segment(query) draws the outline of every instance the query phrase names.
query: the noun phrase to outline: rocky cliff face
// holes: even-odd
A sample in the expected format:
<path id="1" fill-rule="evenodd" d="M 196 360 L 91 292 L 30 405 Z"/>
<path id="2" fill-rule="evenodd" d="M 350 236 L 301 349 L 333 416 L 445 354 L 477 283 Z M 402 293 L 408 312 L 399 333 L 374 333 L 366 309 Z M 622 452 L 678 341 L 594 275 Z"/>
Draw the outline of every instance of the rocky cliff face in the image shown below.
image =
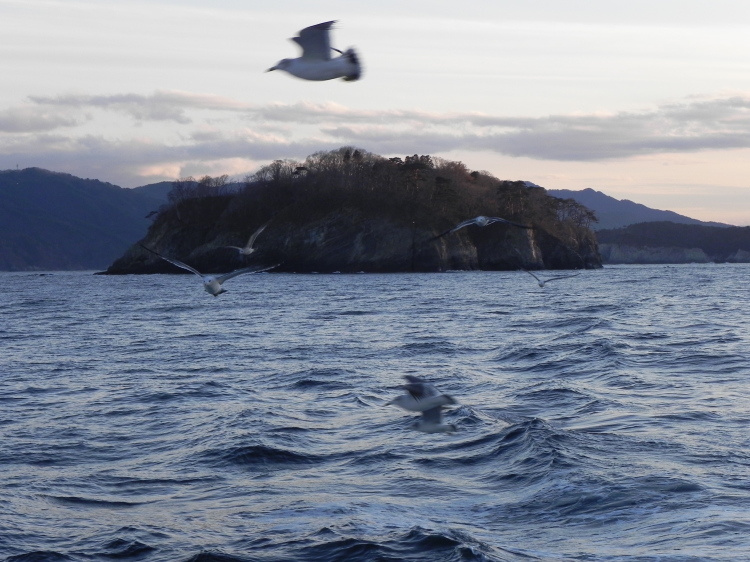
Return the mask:
<path id="1" fill-rule="evenodd" d="M 243 246 L 250 235 L 262 222 L 231 230 L 208 226 L 184 225 L 171 214 L 165 214 L 156 220 L 142 244 L 164 255 L 186 262 L 202 272 L 224 272 L 248 265 L 280 264 L 275 271 L 298 272 L 389 272 L 465 270 L 481 269 L 488 270 L 593 268 L 602 266 L 594 234 L 590 232 L 577 242 L 564 241 L 542 229 L 522 229 L 498 222 L 483 228 L 470 226 L 439 238 L 437 230 L 402 222 L 386 216 L 376 216 L 357 209 L 342 209 L 311 218 L 301 225 L 297 220 L 276 216 L 256 241 L 257 251 L 246 259 L 226 245 Z M 173 272 L 178 269 L 135 244 L 105 272 L 112 274 Z"/>
<path id="2" fill-rule="evenodd" d="M 743 250 L 739 248 L 736 252 L 727 258 L 727 261 L 731 263 L 750 263 L 750 251 Z"/>

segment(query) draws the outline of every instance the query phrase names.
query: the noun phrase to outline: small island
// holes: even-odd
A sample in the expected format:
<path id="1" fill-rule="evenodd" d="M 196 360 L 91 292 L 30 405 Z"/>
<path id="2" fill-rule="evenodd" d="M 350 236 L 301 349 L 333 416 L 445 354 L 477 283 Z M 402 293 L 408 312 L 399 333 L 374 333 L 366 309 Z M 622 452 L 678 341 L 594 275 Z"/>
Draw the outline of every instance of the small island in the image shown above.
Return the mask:
<path id="1" fill-rule="evenodd" d="M 181 270 L 146 251 L 142 246 L 184 262 L 205 273 L 224 272 L 249 265 L 280 264 L 273 271 L 290 272 L 434 272 L 453 270 L 581 269 L 602 267 L 596 237 L 589 226 L 597 220 L 593 212 L 574 200 L 553 197 L 543 188 L 527 182 L 500 180 L 488 172 L 470 171 L 463 163 L 420 155 L 389 159 L 351 146 L 310 155 L 303 161 L 275 160 L 238 184 L 229 183 L 228 176 L 175 180 L 166 204 L 157 212 L 145 238 L 132 246 L 103 273 L 120 274 L 177 272 Z M 500 217 L 532 228 L 521 228 L 500 221 L 484 227 L 473 225 L 445 234 L 463 221 L 479 216 Z M 227 246 L 244 246 L 253 232 L 268 222 L 255 244 L 257 251 L 248 257 Z"/>

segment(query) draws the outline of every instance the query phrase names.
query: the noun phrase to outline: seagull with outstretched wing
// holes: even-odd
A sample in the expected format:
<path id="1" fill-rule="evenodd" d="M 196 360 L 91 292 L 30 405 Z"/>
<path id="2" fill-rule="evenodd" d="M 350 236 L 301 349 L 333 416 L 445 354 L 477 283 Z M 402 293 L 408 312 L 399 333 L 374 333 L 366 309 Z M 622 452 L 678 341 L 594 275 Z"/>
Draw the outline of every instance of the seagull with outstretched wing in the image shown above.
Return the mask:
<path id="1" fill-rule="evenodd" d="M 531 229 L 534 227 L 518 223 L 499 217 L 476 216 L 477 217 L 464 221 L 453 227 L 434 237 L 436 239 L 457 231 L 467 226 L 474 225 L 481 227 L 485 227 L 494 223 L 500 222 L 524 229 Z"/>
<path id="2" fill-rule="evenodd" d="M 443 424 L 442 419 L 442 409 L 444 405 L 456 404 L 456 400 L 452 397 L 437 390 L 435 386 L 421 378 L 410 375 L 404 375 L 408 383 L 402 386 L 407 392 L 389 401 L 386 405 L 397 405 L 406 410 L 423 413 L 421 419 L 414 423 L 410 428 L 429 433 L 438 433 L 455 432 L 458 428 L 453 424 Z"/>
<path id="3" fill-rule="evenodd" d="M 537 282 L 540 288 L 543 288 L 547 282 L 574 277 L 580 275 L 580 273 L 576 274 L 566 275 L 553 277 L 545 279 L 541 279 L 531 271 L 525 269 L 521 269 L 536 279 Z"/>
<path id="4" fill-rule="evenodd" d="M 239 254 L 246 257 L 257 250 L 253 246 L 258 236 L 263 232 L 270 222 L 270 220 L 256 230 L 250 237 L 247 243 L 244 247 L 230 246 L 224 246 L 238 250 Z"/>
<path id="5" fill-rule="evenodd" d="M 250 267 L 238 269 L 229 273 L 215 276 L 213 275 L 204 275 L 194 268 L 178 260 L 166 257 L 143 245 L 140 245 L 143 249 L 176 266 L 191 272 L 201 278 L 205 291 L 215 297 L 227 291 L 222 286 L 223 283 L 230 279 L 243 274 L 259 273 L 265 271 L 278 267 L 278 264 L 270 267 Z"/>
<path id="6" fill-rule="evenodd" d="M 362 71 L 359 58 L 352 47 L 343 52 L 330 46 L 329 32 L 335 21 L 330 21 L 307 27 L 299 32 L 299 36 L 291 38 L 302 48 L 302 56 L 295 58 L 285 58 L 267 71 L 282 70 L 296 77 L 307 80 L 320 81 L 342 78 L 346 81 L 355 81 L 359 79 Z M 334 57 L 330 56 L 332 51 L 338 52 L 341 56 Z"/>

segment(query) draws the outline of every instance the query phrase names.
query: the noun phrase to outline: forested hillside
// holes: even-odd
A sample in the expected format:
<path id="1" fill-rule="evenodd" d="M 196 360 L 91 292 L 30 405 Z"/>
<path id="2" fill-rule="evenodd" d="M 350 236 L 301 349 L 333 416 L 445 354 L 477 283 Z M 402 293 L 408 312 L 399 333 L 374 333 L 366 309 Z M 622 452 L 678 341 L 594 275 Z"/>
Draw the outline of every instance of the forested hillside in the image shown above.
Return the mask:
<path id="1" fill-rule="evenodd" d="M 152 211 L 156 211 L 163 202 L 163 186 L 146 187 L 132 190 L 95 180 L 78 178 L 69 174 L 58 173 L 36 168 L 0 171 L 0 270 L 55 270 L 102 269 L 146 233 L 150 220 L 145 217 Z"/>
<path id="2" fill-rule="evenodd" d="M 668 222 L 648 222 L 629 226 L 624 228 L 598 231 L 597 237 L 607 260 L 616 263 L 678 263 L 686 261 L 712 262 L 750 262 L 750 227 L 717 227 L 697 225 L 679 224 Z M 641 250 L 650 247 L 653 258 L 649 259 Z M 652 250 L 657 248 L 663 249 L 657 254 Z M 675 250 L 690 250 L 689 254 Z M 671 258 L 666 250 L 671 250 Z M 655 261 L 657 255 L 663 256 Z"/>
<path id="3" fill-rule="evenodd" d="M 590 224 L 596 219 L 592 212 L 572 200 L 552 197 L 542 188 L 519 181 L 503 181 L 486 172 L 470 171 L 464 164 L 420 155 L 389 159 L 358 149 L 344 147 L 336 151 L 314 153 L 304 161 L 276 160 L 248 177 L 242 190 L 229 189 L 222 178 L 177 181 L 169 195 L 169 205 L 161 210 L 143 243 L 158 252 L 189 263 L 203 271 L 225 271 L 245 263 L 228 245 L 242 246 L 260 225 L 271 221 L 257 242 L 258 252 L 252 257 L 256 262 L 280 263 L 279 270 L 294 271 L 438 271 L 448 269 L 490 269 L 599 267 L 600 261 Z M 167 271 L 174 268 L 135 245 L 109 268 L 108 273 Z M 437 237 L 460 222 L 479 215 L 496 216 L 534 227 L 527 230 L 499 222 L 484 228 L 470 226 L 448 235 Z"/>

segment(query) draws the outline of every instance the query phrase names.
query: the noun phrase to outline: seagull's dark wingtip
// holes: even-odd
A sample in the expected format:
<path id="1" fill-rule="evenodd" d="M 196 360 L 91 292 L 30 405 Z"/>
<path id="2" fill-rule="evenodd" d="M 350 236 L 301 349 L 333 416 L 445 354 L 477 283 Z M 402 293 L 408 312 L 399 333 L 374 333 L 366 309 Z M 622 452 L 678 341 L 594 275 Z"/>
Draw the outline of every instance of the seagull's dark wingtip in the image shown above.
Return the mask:
<path id="1" fill-rule="evenodd" d="M 160 254 L 152 249 L 148 248 L 148 247 L 141 243 L 138 243 L 139 246 L 143 249 L 159 257 L 163 257 Z"/>

